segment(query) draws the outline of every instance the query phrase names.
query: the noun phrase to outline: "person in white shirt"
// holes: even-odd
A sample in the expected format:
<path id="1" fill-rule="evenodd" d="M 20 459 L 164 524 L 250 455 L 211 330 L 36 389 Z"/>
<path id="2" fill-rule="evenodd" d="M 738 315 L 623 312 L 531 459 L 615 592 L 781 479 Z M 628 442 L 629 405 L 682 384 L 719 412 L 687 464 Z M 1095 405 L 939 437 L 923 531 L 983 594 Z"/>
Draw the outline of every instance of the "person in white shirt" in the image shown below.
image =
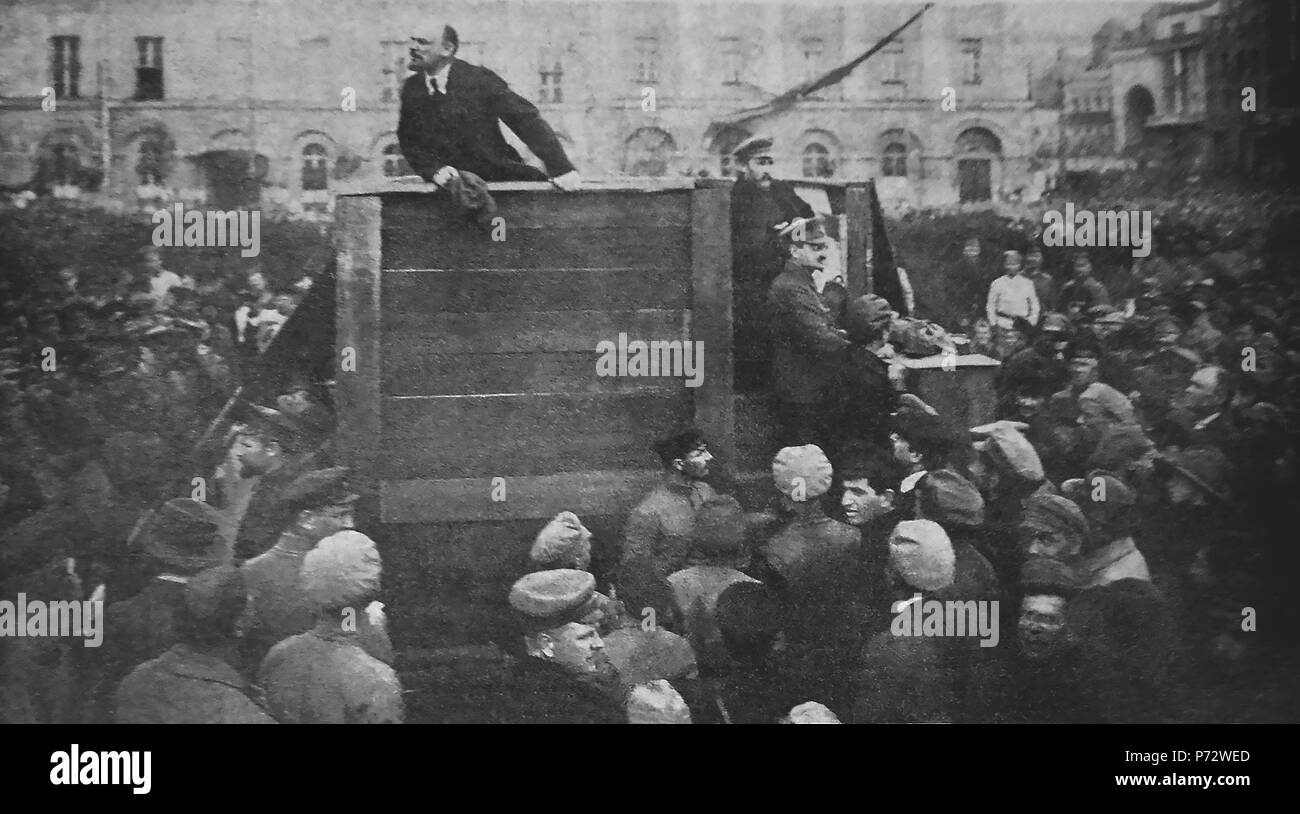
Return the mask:
<path id="1" fill-rule="evenodd" d="M 1011 329 L 1015 317 L 1021 317 L 1036 326 L 1039 318 L 1040 305 L 1033 282 L 1021 274 L 1022 265 L 1021 256 L 1018 251 L 1011 250 L 1004 253 L 1004 274 L 993 281 L 989 289 L 986 307 L 987 318 L 997 333 Z"/>

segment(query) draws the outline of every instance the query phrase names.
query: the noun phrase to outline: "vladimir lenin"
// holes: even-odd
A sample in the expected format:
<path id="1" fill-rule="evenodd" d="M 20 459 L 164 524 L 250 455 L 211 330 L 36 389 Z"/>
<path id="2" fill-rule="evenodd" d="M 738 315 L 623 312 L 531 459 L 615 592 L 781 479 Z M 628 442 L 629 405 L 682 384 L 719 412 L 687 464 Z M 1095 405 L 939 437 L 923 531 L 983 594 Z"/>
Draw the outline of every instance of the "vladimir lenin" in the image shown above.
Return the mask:
<path id="1" fill-rule="evenodd" d="M 562 189 L 577 189 L 580 180 L 553 130 L 543 119 L 535 105 L 509 89 L 507 83 L 491 70 L 455 58 L 459 36 L 451 26 L 443 26 L 433 38 L 414 37 L 408 67 L 415 72 L 402 86 L 398 136 L 402 153 L 414 172 L 441 187 L 459 170 L 471 172 L 487 181 L 547 181 L 549 176 L 524 162 L 517 151 L 507 143 L 499 127 L 498 120 L 510 127 L 545 165 L 552 181 Z"/>

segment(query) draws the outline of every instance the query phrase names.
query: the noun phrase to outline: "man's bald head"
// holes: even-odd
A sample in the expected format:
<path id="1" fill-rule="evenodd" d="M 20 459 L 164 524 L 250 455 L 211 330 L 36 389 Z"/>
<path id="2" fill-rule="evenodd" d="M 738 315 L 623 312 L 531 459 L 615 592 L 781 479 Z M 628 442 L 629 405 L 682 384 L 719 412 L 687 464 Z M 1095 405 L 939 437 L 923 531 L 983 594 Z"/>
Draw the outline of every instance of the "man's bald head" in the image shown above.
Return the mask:
<path id="1" fill-rule="evenodd" d="M 458 33 L 450 25 L 435 23 L 423 29 L 422 33 L 413 34 L 408 68 L 413 71 L 433 74 L 454 57 L 459 45 Z"/>

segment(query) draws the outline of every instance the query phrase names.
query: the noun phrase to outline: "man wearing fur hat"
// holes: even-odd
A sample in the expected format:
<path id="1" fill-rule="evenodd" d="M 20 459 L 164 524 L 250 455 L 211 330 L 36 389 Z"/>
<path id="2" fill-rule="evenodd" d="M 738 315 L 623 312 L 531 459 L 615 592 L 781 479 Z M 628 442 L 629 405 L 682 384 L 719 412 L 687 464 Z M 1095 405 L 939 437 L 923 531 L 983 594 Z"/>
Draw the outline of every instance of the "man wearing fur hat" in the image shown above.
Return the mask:
<path id="1" fill-rule="evenodd" d="M 340 530 L 322 540 L 301 558 L 301 588 L 315 614 L 315 627 L 283 640 L 271 648 L 258 671 L 258 683 L 263 687 L 271 713 L 282 723 L 402 723 L 404 714 L 401 685 L 393 668 L 368 653 L 361 641 L 361 620 L 379 593 L 382 564 L 374 541 L 357 531 Z"/>
<path id="2" fill-rule="evenodd" d="M 671 626 L 672 601 L 666 580 L 668 575 L 685 567 L 692 547 L 696 510 L 718 495 L 707 482 L 713 459 L 704 436 L 696 429 L 692 428 L 657 441 L 654 448 L 664 468 L 664 479 L 631 511 L 624 529 L 622 547 L 616 579 L 619 598 L 633 615 L 641 615 L 644 608 L 654 608 L 660 625 Z"/>
<path id="3" fill-rule="evenodd" d="M 306 555 L 321 541 L 339 532 L 353 528 L 353 504 L 358 497 L 346 488 L 347 468 L 337 467 L 310 472 L 298 478 L 282 496 L 285 511 L 294 513 L 293 525 L 284 530 L 270 550 L 244 563 L 241 570 L 248 590 L 249 602 L 244 621 L 243 647 L 245 663 L 250 669 L 259 663 L 273 645 L 288 637 L 311 629 L 316 615 L 300 571 Z M 392 645 L 383 626 L 382 612 L 376 609 L 357 619 L 358 641 L 374 657 L 386 663 L 393 661 Z"/>
<path id="4" fill-rule="evenodd" d="M 237 663 L 236 625 L 247 600 L 238 567 L 225 565 L 201 571 L 184 586 L 181 613 L 181 641 L 159 656 L 136 667 L 116 689 L 116 723 L 167 724 L 245 723 L 267 724 L 275 723 L 256 699 L 255 691 L 231 664 Z"/>
<path id="5" fill-rule="evenodd" d="M 529 558 L 533 571 L 563 569 L 590 570 L 591 558 L 591 534 L 574 512 L 564 511 L 558 514 L 539 532 L 530 551 Z M 594 595 L 594 608 L 591 614 L 581 621 L 596 626 L 603 635 L 619 628 L 637 624 L 639 620 L 627 613 L 622 603 L 598 591 Z"/>
<path id="6" fill-rule="evenodd" d="M 821 665 L 808 671 L 817 680 L 816 695 L 828 703 L 843 702 L 849 662 L 860 643 L 864 613 L 862 589 L 867 580 L 864 576 L 861 532 L 826 515 L 820 498 L 829 490 L 833 473 L 831 465 L 819 446 L 809 445 L 781 449 L 772 461 L 773 480 L 793 518 L 757 550 L 751 574 L 762 579 L 784 600 L 788 613 L 786 631 L 792 648 L 798 650 L 809 665 Z"/>
<path id="7" fill-rule="evenodd" d="M 784 269 L 769 287 L 767 303 L 773 348 L 772 369 L 783 439 L 786 445 L 824 443 L 827 402 L 831 386 L 843 364 L 849 341 L 835 326 L 816 288 L 813 275 L 825 266 L 828 248 L 827 237 L 819 220 L 799 218 L 787 224 L 779 232 L 784 258 Z"/>

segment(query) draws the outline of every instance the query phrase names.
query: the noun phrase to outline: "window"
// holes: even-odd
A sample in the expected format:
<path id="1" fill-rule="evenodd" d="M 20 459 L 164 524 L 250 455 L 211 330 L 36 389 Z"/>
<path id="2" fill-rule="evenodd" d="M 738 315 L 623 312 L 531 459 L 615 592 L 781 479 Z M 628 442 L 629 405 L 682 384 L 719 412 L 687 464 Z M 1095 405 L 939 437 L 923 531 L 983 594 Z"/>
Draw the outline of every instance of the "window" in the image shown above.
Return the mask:
<path id="1" fill-rule="evenodd" d="M 408 40 L 389 40 L 381 43 L 383 58 L 381 96 L 381 101 L 387 103 L 394 103 L 398 101 L 402 84 L 410 73 L 407 68 L 409 57 L 408 51 L 410 47 Z"/>
<path id="2" fill-rule="evenodd" d="M 79 48 L 80 38 L 76 36 L 57 36 L 51 38 L 51 71 L 54 89 L 58 99 L 80 99 L 79 84 L 81 68 L 79 57 Z"/>
<path id="3" fill-rule="evenodd" d="M 135 100 L 162 100 L 164 96 L 162 43 L 162 37 L 136 37 L 137 55 L 136 82 Z"/>
<path id="4" fill-rule="evenodd" d="M 53 147 L 51 152 L 49 178 L 55 185 L 68 185 L 77 184 L 82 175 L 82 169 L 77 147 L 71 144 L 60 144 Z"/>
<path id="5" fill-rule="evenodd" d="M 804 68 L 805 74 L 810 76 L 816 73 L 821 66 L 825 49 L 823 39 L 816 37 L 806 37 L 801 41 Z"/>
<path id="6" fill-rule="evenodd" d="M 636 61 L 635 80 L 639 84 L 655 84 L 658 80 L 659 54 L 659 38 L 654 36 L 644 36 L 636 38 L 635 45 L 635 57 Z"/>
<path id="7" fill-rule="evenodd" d="M 1171 37 L 1176 38 L 1185 35 L 1186 31 L 1186 24 L 1182 22 L 1172 24 L 1172 32 Z"/>
<path id="8" fill-rule="evenodd" d="M 981 70 L 982 40 L 973 38 L 963 38 L 961 43 L 963 74 L 963 83 L 968 84 L 981 84 Z"/>
<path id="9" fill-rule="evenodd" d="M 894 142 L 887 145 L 884 151 L 882 174 L 887 177 L 907 177 L 907 147 L 903 144 Z"/>
<path id="10" fill-rule="evenodd" d="M 833 176 L 833 170 L 828 149 L 820 143 L 811 143 L 803 150 L 802 173 L 804 177 L 813 178 L 827 178 Z"/>
<path id="11" fill-rule="evenodd" d="M 301 187 L 303 191 L 319 191 L 328 189 L 328 155 L 325 147 L 319 144 L 310 144 L 303 148 L 301 170 Z"/>
<path id="12" fill-rule="evenodd" d="M 903 43 L 894 42 L 886 46 L 881 52 L 883 75 L 882 80 L 883 84 L 903 84 L 902 74 L 903 66 Z"/>
<path id="13" fill-rule="evenodd" d="M 562 79 L 563 75 L 561 59 L 550 48 L 543 48 L 539 56 L 539 76 L 540 82 L 539 101 L 543 103 L 563 103 Z"/>
<path id="14" fill-rule="evenodd" d="M 743 52 L 740 39 L 736 37 L 725 37 L 719 39 L 719 53 L 721 58 L 722 76 L 722 84 L 727 85 L 740 84 L 743 70 Z"/>
<path id="15" fill-rule="evenodd" d="M 386 146 L 383 151 L 383 174 L 387 177 L 394 177 L 412 174 L 409 165 L 401 154 L 399 144 L 393 143 Z"/>

